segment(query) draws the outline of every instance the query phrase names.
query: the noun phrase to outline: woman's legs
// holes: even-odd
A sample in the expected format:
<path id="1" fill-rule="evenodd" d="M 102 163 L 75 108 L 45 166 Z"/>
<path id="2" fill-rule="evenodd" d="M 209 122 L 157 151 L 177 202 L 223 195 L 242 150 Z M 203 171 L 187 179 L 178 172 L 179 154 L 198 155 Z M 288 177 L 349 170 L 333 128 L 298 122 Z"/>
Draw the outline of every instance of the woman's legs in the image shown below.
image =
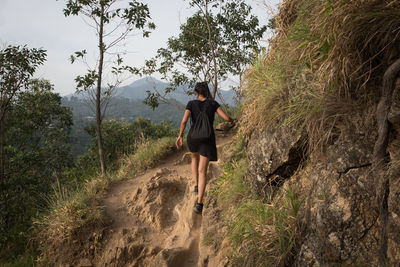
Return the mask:
<path id="1" fill-rule="evenodd" d="M 194 186 L 198 186 L 199 172 L 198 173 L 199 161 L 199 153 L 197 152 L 193 153 L 192 151 L 191 156 L 192 157 L 191 166 L 192 174 L 193 178 Z"/>
<path id="2" fill-rule="evenodd" d="M 209 163 L 209 159 L 206 157 L 200 155 L 200 158 L 198 168 L 199 180 L 198 184 L 199 190 L 197 203 L 202 203 L 203 201 L 203 197 L 205 189 L 206 183 L 207 183 L 207 179 L 206 175 Z"/>

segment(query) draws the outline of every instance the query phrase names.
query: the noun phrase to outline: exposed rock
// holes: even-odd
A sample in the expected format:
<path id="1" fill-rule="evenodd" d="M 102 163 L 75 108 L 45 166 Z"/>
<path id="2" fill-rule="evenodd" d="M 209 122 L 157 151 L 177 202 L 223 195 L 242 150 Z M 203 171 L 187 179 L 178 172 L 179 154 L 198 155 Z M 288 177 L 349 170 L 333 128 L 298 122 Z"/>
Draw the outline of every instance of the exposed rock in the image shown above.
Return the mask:
<path id="1" fill-rule="evenodd" d="M 250 183 L 255 191 L 260 194 L 265 194 L 268 187 L 271 186 L 281 186 L 285 179 L 290 178 L 297 169 L 300 163 L 305 158 L 304 143 L 304 136 L 295 133 L 286 128 L 279 128 L 272 131 L 268 130 L 253 135 L 248 142 L 247 153 L 249 161 L 249 166 L 248 170 Z"/>
<path id="2" fill-rule="evenodd" d="M 234 123 L 230 122 L 221 122 L 223 123 L 219 123 L 215 128 L 216 131 L 223 131 L 221 132 L 225 133 L 231 130 L 235 125 Z"/>
<path id="3" fill-rule="evenodd" d="M 388 198 L 388 212 L 389 212 L 387 229 L 388 233 L 388 257 L 393 266 L 400 266 L 400 140 L 394 139 L 391 144 L 389 151 L 392 164 L 389 169 L 389 186 L 390 190 Z"/>
<path id="4" fill-rule="evenodd" d="M 90 260 L 86 258 L 82 259 L 81 259 L 79 263 L 79 267 L 91 267 L 93 266 Z"/>
<path id="5" fill-rule="evenodd" d="M 190 164 L 191 162 L 191 154 L 192 153 L 188 152 L 184 154 L 181 159 L 176 162 L 175 165 L 175 166 L 178 165 L 183 165 Z"/>
<path id="6" fill-rule="evenodd" d="M 355 132 L 342 137 L 326 148 L 326 152 L 315 152 L 306 159 L 302 137 L 284 129 L 278 129 L 253 135 L 248 141 L 248 154 L 249 166 L 247 179 L 252 183 L 254 192 L 266 194 L 269 186 L 279 186 L 288 181 L 301 189 L 304 200 L 299 216 L 302 227 L 300 242 L 294 264 L 298 266 L 377 266 L 380 240 L 380 224 L 374 200 L 375 196 L 371 163 L 375 135 L 370 136 Z M 388 254 L 394 264 L 399 262 L 400 254 L 400 224 L 399 220 L 400 214 L 400 180 L 393 178 L 391 182 L 391 197 L 389 203 L 391 214 L 389 229 L 389 247 Z M 396 196 L 392 191 L 395 187 L 398 191 Z M 301 163 L 302 171 L 296 171 Z"/>
<path id="7" fill-rule="evenodd" d="M 330 266 L 339 264 L 356 265 L 378 265 L 376 253 L 379 249 L 379 226 L 377 222 L 378 215 L 375 209 L 373 183 L 371 177 L 371 160 L 373 148 L 369 139 L 361 136 L 353 136 L 337 142 L 327 148 L 326 158 L 324 160 L 320 157 L 308 163 L 305 172 L 309 176 L 300 176 L 299 185 L 307 184 L 303 189 L 308 198 L 305 202 L 303 222 L 306 226 L 302 238 L 304 238 L 297 260 L 298 265 L 305 266 L 312 262 L 318 266 Z M 308 218 L 304 216 L 308 211 Z"/>
<path id="8" fill-rule="evenodd" d="M 400 125 L 400 107 L 395 106 L 397 107 L 392 107 L 389 114 L 388 119 L 392 124 L 396 124 Z"/>

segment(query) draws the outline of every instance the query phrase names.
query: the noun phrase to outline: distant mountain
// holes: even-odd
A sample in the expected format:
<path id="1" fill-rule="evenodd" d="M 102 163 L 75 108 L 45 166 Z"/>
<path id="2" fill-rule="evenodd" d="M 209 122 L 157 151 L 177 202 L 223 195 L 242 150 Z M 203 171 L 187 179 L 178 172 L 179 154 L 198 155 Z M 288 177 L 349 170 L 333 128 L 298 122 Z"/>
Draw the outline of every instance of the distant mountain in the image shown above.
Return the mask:
<path id="1" fill-rule="evenodd" d="M 115 89 L 115 97 L 120 98 L 125 98 L 133 100 L 144 100 L 147 96 L 147 91 L 155 93 L 156 91 L 163 95 L 164 90 L 168 87 L 168 83 L 163 82 L 155 78 L 151 77 L 146 77 L 136 81 L 129 85 L 120 87 Z M 175 100 L 185 105 L 189 100 L 194 99 L 194 96 L 188 96 L 184 91 L 182 86 L 175 91 L 171 92 L 167 97 Z M 232 90 L 227 91 L 221 90 L 221 94 L 224 102 L 231 106 L 235 105 L 234 99 L 236 95 L 234 91 Z M 79 94 L 71 94 L 65 97 L 69 98 L 73 96 L 80 98 L 85 97 L 84 92 Z M 217 96 L 216 101 L 221 102 Z"/>

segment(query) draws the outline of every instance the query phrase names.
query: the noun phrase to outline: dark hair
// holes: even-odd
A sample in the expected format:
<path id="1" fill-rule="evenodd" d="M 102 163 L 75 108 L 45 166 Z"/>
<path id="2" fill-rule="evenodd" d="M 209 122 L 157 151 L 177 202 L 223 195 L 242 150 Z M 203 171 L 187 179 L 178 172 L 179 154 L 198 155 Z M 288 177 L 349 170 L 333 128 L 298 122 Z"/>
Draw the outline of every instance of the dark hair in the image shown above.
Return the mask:
<path id="1" fill-rule="evenodd" d="M 208 85 L 208 83 L 206 82 L 199 82 L 195 84 L 194 91 L 206 98 L 210 100 L 213 100 L 213 96 L 212 98 Z"/>

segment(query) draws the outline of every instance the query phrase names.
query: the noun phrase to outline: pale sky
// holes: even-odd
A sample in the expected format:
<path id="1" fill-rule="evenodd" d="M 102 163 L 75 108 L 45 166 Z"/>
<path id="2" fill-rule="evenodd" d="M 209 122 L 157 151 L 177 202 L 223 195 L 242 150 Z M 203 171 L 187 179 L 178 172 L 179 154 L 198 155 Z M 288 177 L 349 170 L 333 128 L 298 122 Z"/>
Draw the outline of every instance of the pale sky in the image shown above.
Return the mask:
<path id="1" fill-rule="evenodd" d="M 47 52 L 47 60 L 44 65 L 37 70 L 35 77 L 48 79 L 55 85 L 55 91 L 63 95 L 75 92 L 75 85 L 74 78 L 78 75 L 83 75 L 86 71 L 85 65 L 79 63 L 71 64 L 69 58 L 73 52 L 87 49 L 92 56 L 97 47 L 97 41 L 94 31 L 84 23 L 81 17 L 72 16 L 64 18 L 63 11 L 65 0 L 0 0 L 0 47 L 7 45 L 26 45 L 30 48 L 44 48 Z M 151 34 L 149 38 L 143 38 L 139 35 L 129 38 L 126 42 L 129 53 L 125 58 L 125 64 L 138 67 L 142 65 L 145 60 L 155 56 L 157 49 L 166 46 L 166 42 L 169 37 L 179 35 L 179 25 L 184 22 L 186 17 L 190 16 L 195 10 L 189 8 L 187 0 L 141 0 L 148 4 L 151 16 L 157 27 Z M 276 10 L 280 0 L 246 0 L 253 8 L 253 14 L 258 15 L 261 25 L 266 25 L 271 15 L 270 9 L 265 7 L 264 2 L 270 7 Z M 127 85 L 139 77 L 132 77 L 124 83 Z M 261 44 L 267 46 L 268 35 L 267 34 Z"/>

